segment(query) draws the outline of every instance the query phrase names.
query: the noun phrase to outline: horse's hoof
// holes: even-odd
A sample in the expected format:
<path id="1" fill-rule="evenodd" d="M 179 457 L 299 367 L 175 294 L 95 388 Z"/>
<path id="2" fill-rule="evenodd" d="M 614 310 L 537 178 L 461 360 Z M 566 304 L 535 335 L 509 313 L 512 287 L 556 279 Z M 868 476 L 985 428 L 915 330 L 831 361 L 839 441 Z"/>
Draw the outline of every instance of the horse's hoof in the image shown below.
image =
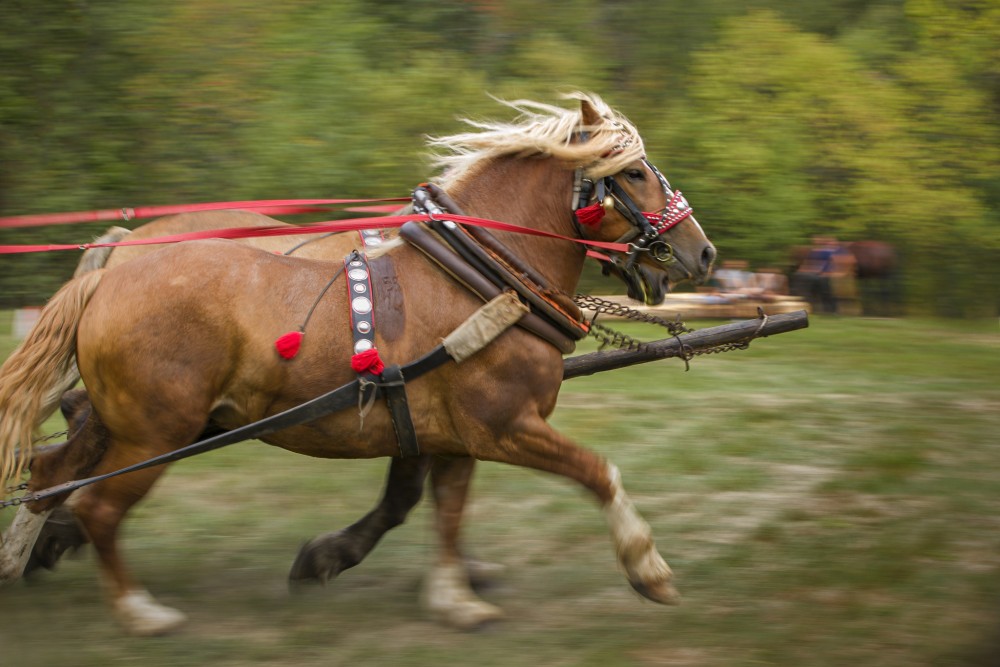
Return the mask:
<path id="1" fill-rule="evenodd" d="M 182 612 L 160 604 L 147 592 L 143 590 L 135 590 L 128 593 L 116 600 L 114 604 L 114 616 L 129 634 L 136 636 L 158 636 L 170 633 L 182 625 L 187 619 Z"/>
<path id="2" fill-rule="evenodd" d="M 630 580 L 629 582 L 633 589 L 645 598 L 657 603 L 667 605 L 679 605 L 681 602 L 681 595 L 670 581 L 663 581 L 652 584 Z"/>
<path id="3" fill-rule="evenodd" d="M 500 608 L 480 600 L 466 600 L 453 604 L 429 609 L 436 620 L 451 627 L 465 631 L 476 630 L 502 618 L 504 614 Z"/>
<path id="4" fill-rule="evenodd" d="M 643 556 L 632 563 L 630 567 L 626 567 L 627 579 L 634 590 L 644 597 L 659 604 L 674 605 L 680 604 L 681 597 L 673 584 L 673 573 L 670 567 L 654 549 L 650 548 Z"/>
<path id="5" fill-rule="evenodd" d="M 465 559 L 465 565 L 472 588 L 477 590 L 489 588 L 493 584 L 495 580 L 504 574 L 506 570 L 506 566 L 498 563 L 487 562 L 471 559 Z"/>
<path id="6" fill-rule="evenodd" d="M 435 567 L 426 579 L 422 597 L 424 606 L 438 621 L 461 630 L 470 630 L 479 628 L 504 616 L 500 608 L 485 602 L 475 596 L 468 584 L 468 576 L 464 567 L 456 564 Z"/>
<path id="7" fill-rule="evenodd" d="M 293 563 L 288 575 L 290 591 L 296 591 L 308 584 L 326 584 L 326 577 L 322 575 L 317 562 L 317 556 L 314 541 L 303 544 Z"/>
<path id="8" fill-rule="evenodd" d="M 306 543 L 301 547 L 288 575 L 290 587 L 294 590 L 298 585 L 308 583 L 318 583 L 324 585 L 330 580 L 336 578 L 341 572 L 357 563 L 358 559 L 351 560 L 350 555 L 352 543 L 351 536 L 344 531 L 338 531 L 314 539 Z"/>

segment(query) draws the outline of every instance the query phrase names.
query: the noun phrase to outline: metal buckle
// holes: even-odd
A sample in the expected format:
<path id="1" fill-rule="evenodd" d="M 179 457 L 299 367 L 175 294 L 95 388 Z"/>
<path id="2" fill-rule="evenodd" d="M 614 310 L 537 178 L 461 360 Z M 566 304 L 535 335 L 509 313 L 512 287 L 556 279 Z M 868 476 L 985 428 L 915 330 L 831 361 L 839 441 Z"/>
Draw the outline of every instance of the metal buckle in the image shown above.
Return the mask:
<path id="1" fill-rule="evenodd" d="M 656 261 L 662 264 L 669 264 L 675 261 L 674 252 L 672 246 L 661 239 L 657 239 L 650 244 L 645 250 L 649 252 L 651 257 Z"/>

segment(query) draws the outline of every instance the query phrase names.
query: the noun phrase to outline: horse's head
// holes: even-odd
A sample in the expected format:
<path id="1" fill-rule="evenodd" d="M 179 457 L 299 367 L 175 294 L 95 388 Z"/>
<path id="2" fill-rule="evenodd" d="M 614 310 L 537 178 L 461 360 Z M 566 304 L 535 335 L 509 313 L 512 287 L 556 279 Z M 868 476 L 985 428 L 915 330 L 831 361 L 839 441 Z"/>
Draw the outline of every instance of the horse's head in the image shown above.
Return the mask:
<path id="1" fill-rule="evenodd" d="M 581 232 L 588 239 L 629 244 L 629 251 L 622 253 L 613 252 L 603 263 L 606 272 L 621 278 L 628 287 L 629 296 L 651 305 L 661 303 L 672 285 L 686 280 L 703 281 L 710 273 L 717 252 L 693 216 L 691 208 L 679 191 L 674 191 L 664 176 L 646 159 L 639 135 L 622 118 L 609 116 L 608 109 L 599 109 L 591 98 L 583 97 L 581 101 L 581 142 L 617 142 L 598 160 L 577 170 L 574 205 Z"/>
<path id="2" fill-rule="evenodd" d="M 580 102 L 578 111 L 525 100 L 503 103 L 522 114 L 512 123 L 466 120 L 476 131 L 432 139 L 430 146 L 447 150 L 434 161 L 447 173 L 440 184 L 477 213 L 537 226 L 555 210 L 550 231 L 564 232 L 571 219 L 576 221 L 576 233 L 588 240 L 628 244 L 628 251 L 613 252 L 605 262 L 606 271 L 624 280 L 631 296 L 652 305 L 660 303 L 671 285 L 686 280 L 701 281 L 707 277 L 717 252 L 695 220 L 685 199 L 646 158 L 642 139 L 630 122 L 595 95 L 577 93 L 567 96 Z M 572 206 L 576 216 L 563 213 L 568 202 L 562 189 L 568 171 L 575 176 Z M 525 178 L 523 169 L 537 170 L 551 167 L 552 179 L 534 178 L 537 188 L 526 195 L 531 179 Z M 497 196 L 516 186 L 522 197 Z M 540 191 L 558 182 L 559 191 Z M 552 158 L 547 161 L 528 159 L 537 157 Z"/>

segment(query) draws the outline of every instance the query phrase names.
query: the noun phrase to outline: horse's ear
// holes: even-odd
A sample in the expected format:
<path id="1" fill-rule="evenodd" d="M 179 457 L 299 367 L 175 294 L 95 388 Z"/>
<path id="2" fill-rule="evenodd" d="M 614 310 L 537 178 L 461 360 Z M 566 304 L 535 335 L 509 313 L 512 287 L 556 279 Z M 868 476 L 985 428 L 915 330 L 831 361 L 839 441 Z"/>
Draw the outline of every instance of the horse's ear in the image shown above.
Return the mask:
<path id="1" fill-rule="evenodd" d="M 586 127 L 594 127 L 600 125 L 602 121 L 602 118 L 598 111 L 588 99 L 581 99 L 581 124 Z"/>

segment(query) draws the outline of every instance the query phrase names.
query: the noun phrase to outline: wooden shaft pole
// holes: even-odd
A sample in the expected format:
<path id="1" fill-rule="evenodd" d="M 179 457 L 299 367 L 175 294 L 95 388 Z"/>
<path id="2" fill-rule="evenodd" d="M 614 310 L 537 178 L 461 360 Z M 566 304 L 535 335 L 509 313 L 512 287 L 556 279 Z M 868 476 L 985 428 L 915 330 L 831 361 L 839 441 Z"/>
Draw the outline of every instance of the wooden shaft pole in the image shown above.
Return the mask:
<path id="1" fill-rule="evenodd" d="M 738 341 L 754 336 L 760 338 L 796 330 L 808 327 L 808 314 L 803 310 L 768 316 L 766 320 L 752 319 L 709 328 L 651 342 L 641 350 L 616 350 L 584 354 L 564 359 L 564 380 L 665 358 L 681 356 L 681 346 L 694 351 Z"/>

